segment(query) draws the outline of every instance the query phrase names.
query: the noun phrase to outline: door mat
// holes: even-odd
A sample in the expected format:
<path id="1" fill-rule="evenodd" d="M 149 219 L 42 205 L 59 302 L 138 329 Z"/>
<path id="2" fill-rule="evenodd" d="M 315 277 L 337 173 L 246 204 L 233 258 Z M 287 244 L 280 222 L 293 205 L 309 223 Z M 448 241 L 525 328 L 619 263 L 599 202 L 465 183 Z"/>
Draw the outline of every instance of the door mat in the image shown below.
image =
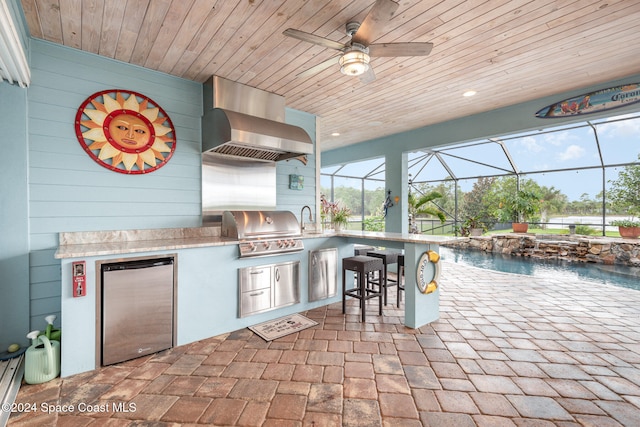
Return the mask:
<path id="1" fill-rule="evenodd" d="M 250 331 L 251 330 L 266 341 L 271 341 L 293 333 L 295 333 L 313 326 L 317 325 L 318 323 L 306 317 L 299 314 L 294 314 L 265 322 L 249 327 Z"/>

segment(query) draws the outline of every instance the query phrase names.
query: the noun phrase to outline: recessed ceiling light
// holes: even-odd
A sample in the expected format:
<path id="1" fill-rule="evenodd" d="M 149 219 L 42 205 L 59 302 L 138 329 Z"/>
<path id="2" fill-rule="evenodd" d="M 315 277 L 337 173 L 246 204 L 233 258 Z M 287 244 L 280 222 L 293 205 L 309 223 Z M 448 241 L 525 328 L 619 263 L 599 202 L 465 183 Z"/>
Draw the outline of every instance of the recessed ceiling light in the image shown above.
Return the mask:
<path id="1" fill-rule="evenodd" d="M 335 137 L 340 136 L 340 133 L 338 132 L 334 132 L 330 134 L 332 135 L 331 136 Z"/>
<path id="2" fill-rule="evenodd" d="M 463 93 L 464 98 L 465 97 L 469 97 L 474 96 L 477 92 L 474 90 L 468 90 Z"/>

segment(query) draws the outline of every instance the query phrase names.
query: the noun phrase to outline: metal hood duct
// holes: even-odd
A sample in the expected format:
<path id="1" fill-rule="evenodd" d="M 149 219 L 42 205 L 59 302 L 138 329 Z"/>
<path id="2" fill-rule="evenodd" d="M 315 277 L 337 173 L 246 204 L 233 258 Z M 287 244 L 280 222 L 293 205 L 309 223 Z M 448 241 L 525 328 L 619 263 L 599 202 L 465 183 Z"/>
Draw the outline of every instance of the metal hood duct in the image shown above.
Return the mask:
<path id="1" fill-rule="evenodd" d="M 202 126 L 202 152 L 265 161 L 279 161 L 313 153 L 313 143 L 310 137 L 302 128 L 284 123 L 284 114 L 285 110 L 283 97 L 214 76 L 203 85 L 204 111 Z"/>

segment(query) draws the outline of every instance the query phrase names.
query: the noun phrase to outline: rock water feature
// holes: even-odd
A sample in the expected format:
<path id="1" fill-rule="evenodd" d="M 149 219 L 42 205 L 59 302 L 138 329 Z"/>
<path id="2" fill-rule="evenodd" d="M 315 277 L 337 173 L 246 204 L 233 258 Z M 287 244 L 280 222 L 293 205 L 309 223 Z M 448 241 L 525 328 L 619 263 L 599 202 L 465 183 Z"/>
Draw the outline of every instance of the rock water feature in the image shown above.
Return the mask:
<path id="1" fill-rule="evenodd" d="M 460 241 L 444 243 L 441 245 L 464 249 L 471 249 L 503 254 L 541 259 L 559 260 L 588 263 L 615 264 L 633 267 L 640 267 L 640 240 L 603 237 L 568 235 L 556 235 L 505 233 L 486 236 L 469 237 Z"/>

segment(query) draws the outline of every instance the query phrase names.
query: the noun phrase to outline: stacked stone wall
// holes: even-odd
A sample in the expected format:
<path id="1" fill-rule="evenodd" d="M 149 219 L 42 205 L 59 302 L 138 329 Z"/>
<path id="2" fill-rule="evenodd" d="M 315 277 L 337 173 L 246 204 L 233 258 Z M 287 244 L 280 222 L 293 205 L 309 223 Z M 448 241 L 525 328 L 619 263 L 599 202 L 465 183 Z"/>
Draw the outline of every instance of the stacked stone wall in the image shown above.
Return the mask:
<path id="1" fill-rule="evenodd" d="M 444 245 L 449 246 L 517 256 L 545 259 L 562 260 L 574 262 L 597 263 L 612 265 L 616 264 L 636 267 L 640 267 L 640 239 L 628 239 L 571 235 L 551 235 L 507 233 L 487 236 L 470 237 Z"/>

